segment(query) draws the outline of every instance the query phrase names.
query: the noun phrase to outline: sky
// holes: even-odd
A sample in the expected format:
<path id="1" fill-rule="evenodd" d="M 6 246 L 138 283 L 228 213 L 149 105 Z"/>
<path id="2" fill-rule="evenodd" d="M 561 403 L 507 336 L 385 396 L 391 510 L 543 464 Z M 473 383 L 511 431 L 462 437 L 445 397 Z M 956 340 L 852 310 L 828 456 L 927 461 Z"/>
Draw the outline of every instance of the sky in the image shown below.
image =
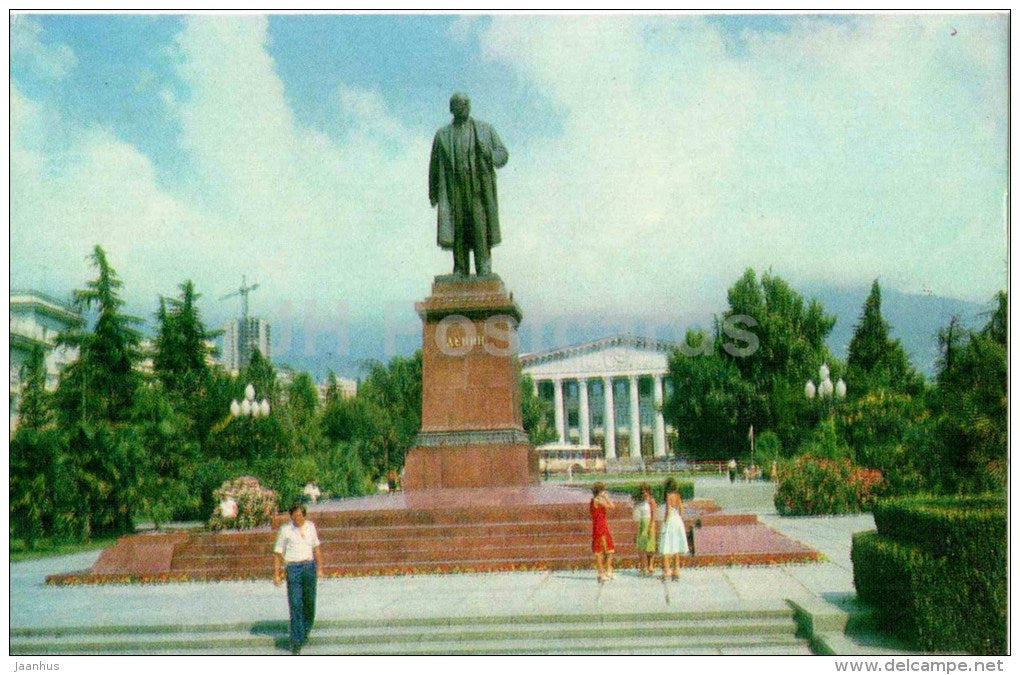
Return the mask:
<path id="1" fill-rule="evenodd" d="M 450 272 L 452 256 L 435 245 L 435 214 L 426 196 L 429 151 L 434 131 L 449 122 L 448 98 L 456 90 L 472 96 L 472 115 L 493 125 L 509 150 L 510 162 L 497 173 L 503 243 L 493 251 L 493 266 L 529 317 L 704 317 L 725 309 L 725 291 L 747 267 L 770 270 L 797 285 L 863 286 L 878 278 L 887 288 L 983 302 L 1006 286 L 1008 19 L 1005 14 L 532 16 L 524 15 L 11 15 L 10 285 L 66 296 L 95 275 L 86 258 L 94 245 L 102 245 L 123 281 L 128 308 L 146 318 L 187 278 L 194 281 L 210 324 L 240 313 L 237 299 L 219 300 L 246 280 L 260 285 L 250 296 L 251 312 L 271 320 L 280 338 L 295 324 L 322 338 L 340 326 L 384 322 L 410 341 L 418 329 L 412 304 L 428 295 L 433 276 Z"/>

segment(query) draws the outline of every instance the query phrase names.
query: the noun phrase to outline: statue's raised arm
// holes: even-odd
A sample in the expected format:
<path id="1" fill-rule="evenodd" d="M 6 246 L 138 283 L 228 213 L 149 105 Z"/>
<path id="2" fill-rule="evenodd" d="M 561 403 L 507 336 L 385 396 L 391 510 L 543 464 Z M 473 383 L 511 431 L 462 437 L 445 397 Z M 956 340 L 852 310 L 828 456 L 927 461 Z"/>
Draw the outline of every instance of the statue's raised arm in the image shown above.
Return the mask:
<path id="1" fill-rule="evenodd" d="M 432 205 L 437 207 L 437 243 L 442 249 L 453 250 L 455 275 L 470 275 L 469 253 L 473 251 L 476 275 L 491 275 L 491 248 L 501 242 L 495 169 L 504 166 L 508 160 L 508 152 L 494 129 L 488 124 L 470 117 L 470 102 L 466 94 L 454 93 L 450 100 L 451 123 L 435 132 L 429 170 L 429 198 Z"/>

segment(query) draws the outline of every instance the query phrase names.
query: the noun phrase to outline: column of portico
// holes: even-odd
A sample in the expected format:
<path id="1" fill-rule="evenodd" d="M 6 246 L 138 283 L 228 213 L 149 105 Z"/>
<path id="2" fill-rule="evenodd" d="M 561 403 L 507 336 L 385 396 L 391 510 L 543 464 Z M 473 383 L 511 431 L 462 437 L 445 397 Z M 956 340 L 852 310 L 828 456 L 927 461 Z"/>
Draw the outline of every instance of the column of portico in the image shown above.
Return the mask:
<path id="1" fill-rule="evenodd" d="M 605 456 L 607 460 L 616 459 L 616 428 L 612 377 L 607 376 L 602 377 L 604 396 L 604 413 L 603 418 L 604 440 Z"/>
<path id="2" fill-rule="evenodd" d="M 553 379 L 554 391 L 554 402 L 555 424 L 559 444 L 566 444 L 566 438 L 563 389 L 563 379 L 558 377 Z"/>
<path id="3" fill-rule="evenodd" d="M 666 453 L 665 422 L 662 408 L 664 399 L 663 390 L 663 376 L 658 374 L 654 376 L 654 394 L 655 414 L 654 437 L 654 455 L 657 457 L 664 457 Z"/>
<path id="4" fill-rule="evenodd" d="M 630 387 L 630 437 L 630 458 L 641 458 L 641 430 L 639 410 L 639 398 L 638 377 L 633 375 L 629 377 Z"/>
<path id="5" fill-rule="evenodd" d="M 581 377 L 578 378 L 579 396 L 579 420 L 580 442 L 581 446 L 586 446 L 590 445 L 589 403 L 588 396 L 588 379 Z"/>
<path id="6" fill-rule="evenodd" d="M 536 397 L 539 396 L 539 380 L 533 378 L 532 380 L 533 388 L 533 393 Z"/>

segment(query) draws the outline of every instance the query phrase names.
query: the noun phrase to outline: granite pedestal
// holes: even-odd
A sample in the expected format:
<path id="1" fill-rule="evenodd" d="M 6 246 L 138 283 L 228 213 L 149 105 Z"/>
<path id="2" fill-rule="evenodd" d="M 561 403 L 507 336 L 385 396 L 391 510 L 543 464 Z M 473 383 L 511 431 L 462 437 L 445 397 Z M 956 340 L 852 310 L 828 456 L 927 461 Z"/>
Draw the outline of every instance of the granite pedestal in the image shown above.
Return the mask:
<path id="1" fill-rule="evenodd" d="M 517 327 L 521 319 L 520 309 L 497 276 L 466 277 L 452 276 L 436 277 L 430 296 L 415 306 L 423 322 L 422 426 L 415 445 L 406 456 L 403 484 L 406 490 L 476 487 L 518 486 L 538 483 L 538 457 L 522 427 L 520 396 Z"/>

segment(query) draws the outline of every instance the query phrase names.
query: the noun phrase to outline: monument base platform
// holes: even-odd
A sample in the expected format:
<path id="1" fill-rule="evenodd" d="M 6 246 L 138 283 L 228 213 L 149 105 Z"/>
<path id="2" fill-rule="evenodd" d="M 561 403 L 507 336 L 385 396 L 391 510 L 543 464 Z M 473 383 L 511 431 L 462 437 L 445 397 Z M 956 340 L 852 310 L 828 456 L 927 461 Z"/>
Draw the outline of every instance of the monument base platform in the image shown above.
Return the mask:
<path id="1" fill-rule="evenodd" d="M 592 568 L 589 490 L 540 484 L 515 487 L 427 489 L 326 502 L 309 508 L 309 518 L 316 523 L 322 543 L 326 576 L 345 576 L 483 571 L 582 569 Z M 267 527 L 258 530 L 130 535 L 121 538 L 115 546 L 105 550 L 91 570 L 47 577 L 50 584 L 109 583 L 271 578 L 275 529 Z M 684 515 L 695 554 L 681 558 L 685 566 L 803 562 L 819 560 L 819 553 L 758 522 L 753 514 L 723 514 L 711 500 L 693 499 L 685 503 Z M 609 520 L 616 546 L 616 567 L 625 568 L 638 564 L 629 496 L 613 494 L 617 505 Z M 274 528 L 288 517 L 282 514 L 274 520 Z"/>
<path id="2" fill-rule="evenodd" d="M 539 471 L 538 453 L 529 443 L 487 443 L 483 444 L 432 447 L 420 446 L 411 449 L 406 456 L 403 482 L 405 489 L 411 491 L 446 488 L 477 488 L 522 486 L 536 482 Z"/>

